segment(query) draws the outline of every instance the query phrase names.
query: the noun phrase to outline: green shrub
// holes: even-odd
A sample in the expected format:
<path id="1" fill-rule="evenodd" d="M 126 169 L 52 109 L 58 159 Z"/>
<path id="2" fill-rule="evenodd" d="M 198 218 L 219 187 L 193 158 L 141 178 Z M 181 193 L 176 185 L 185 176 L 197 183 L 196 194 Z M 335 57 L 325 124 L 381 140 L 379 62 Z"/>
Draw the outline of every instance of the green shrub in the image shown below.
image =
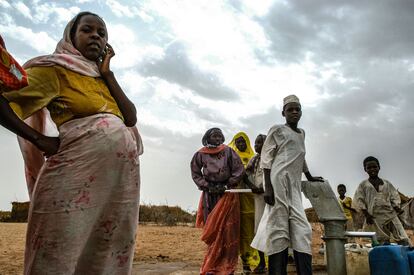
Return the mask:
<path id="1" fill-rule="evenodd" d="M 154 205 L 140 205 L 139 216 L 139 221 L 145 223 L 152 223 L 169 226 L 174 226 L 180 224 L 194 224 L 196 215 L 187 212 L 177 206 L 173 206 L 161 205 L 160 206 Z"/>
<path id="2" fill-rule="evenodd" d="M 11 212 L 9 211 L 0 211 L 0 222 L 6 222 L 10 221 L 11 216 Z"/>

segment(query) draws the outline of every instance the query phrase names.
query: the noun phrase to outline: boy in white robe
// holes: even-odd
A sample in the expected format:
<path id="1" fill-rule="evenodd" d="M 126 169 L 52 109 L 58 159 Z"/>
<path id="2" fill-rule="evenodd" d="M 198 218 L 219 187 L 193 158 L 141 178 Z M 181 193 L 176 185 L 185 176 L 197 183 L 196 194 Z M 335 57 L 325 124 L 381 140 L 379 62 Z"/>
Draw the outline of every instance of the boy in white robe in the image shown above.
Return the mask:
<path id="1" fill-rule="evenodd" d="M 310 174 L 305 161 L 305 146 L 304 142 L 305 134 L 303 130 L 297 127 L 302 114 L 301 107 L 299 100 L 294 94 L 285 98 L 282 114 L 286 120 L 286 124 L 274 126 L 270 129 L 262 149 L 261 158 L 261 166 L 264 172 L 265 188 L 264 198 L 266 203 L 264 212 L 251 246 L 268 255 L 269 269 L 269 274 L 287 274 L 288 252 L 288 246 L 293 248 L 297 274 L 302 275 L 312 274 L 312 253 L 311 248 L 312 230 L 307 218 L 302 204 L 301 183 L 302 171 L 309 181 L 322 181 L 322 177 L 314 177 Z"/>
<path id="2" fill-rule="evenodd" d="M 355 193 L 353 201 L 353 207 L 363 213 L 365 217 L 364 230 L 371 226 L 376 231 L 379 243 L 389 243 L 393 239 L 398 243 L 404 245 L 411 245 L 410 241 L 398 217 L 401 212 L 400 203 L 400 197 L 398 192 L 392 184 L 388 181 L 378 177 L 380 166 L 378 159 L 369 155 L 363 162 L 365 172 L 368 174 L 369 178 L 360 183 Z"/>

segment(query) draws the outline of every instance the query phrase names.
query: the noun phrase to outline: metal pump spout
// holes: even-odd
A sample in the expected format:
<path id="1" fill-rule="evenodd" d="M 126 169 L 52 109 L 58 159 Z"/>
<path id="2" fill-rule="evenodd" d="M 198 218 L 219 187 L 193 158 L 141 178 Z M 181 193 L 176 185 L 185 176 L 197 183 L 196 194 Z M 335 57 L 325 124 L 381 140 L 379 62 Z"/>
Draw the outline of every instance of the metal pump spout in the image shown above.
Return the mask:
<path id="1" fill-rule="evenodd" d="M 344 245 L 348 237 L 359 237 L 370 238 L 375 242 L 377 241 L 375 232 L 346 232 L 345 229 L 346 218 L 337 198 L 329 183 L 325 180 L 324 182 L 316 182 L 302 181 L 302 190 L 305 195 L 305 197 L 309 199 L 320 221 L 324 226 L 324 234 L 323 239 L 326 243 L 327 267 L 327 271 L 329 275 L 347 275 L 345 249 Z"/>
<path id="2" fill-rule="evenodd" d="M 344 245 L 346 241 L 345 230 L 346 217 L 331 187 L 327 181 L 321 182 L 312 182 L 304 181 L 302 184 L 302 190 L 305 195 L 305 197 L 309 199 L 320 221 L 324 226 L 324 234 L 323 239 L 326 243 L 327 267 L 327 271 L 329 275 L 347 275 L 346 266 L 345 250 Z"/>

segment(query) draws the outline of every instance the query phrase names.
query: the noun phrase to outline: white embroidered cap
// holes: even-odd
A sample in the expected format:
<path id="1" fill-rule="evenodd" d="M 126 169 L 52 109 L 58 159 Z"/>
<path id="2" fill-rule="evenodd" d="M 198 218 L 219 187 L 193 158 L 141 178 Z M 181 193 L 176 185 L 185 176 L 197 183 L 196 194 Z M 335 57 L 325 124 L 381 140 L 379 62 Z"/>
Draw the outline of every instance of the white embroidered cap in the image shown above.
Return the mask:
<path id="1" fill-rule="evenodd" d="M 295 95 L 288 95 L 290 96 L 286 96 L 283 100 L 283 107 L 287 105 L 288 103 L 292 103 L 294 102 L 300 104 L 299 98 Z"/>

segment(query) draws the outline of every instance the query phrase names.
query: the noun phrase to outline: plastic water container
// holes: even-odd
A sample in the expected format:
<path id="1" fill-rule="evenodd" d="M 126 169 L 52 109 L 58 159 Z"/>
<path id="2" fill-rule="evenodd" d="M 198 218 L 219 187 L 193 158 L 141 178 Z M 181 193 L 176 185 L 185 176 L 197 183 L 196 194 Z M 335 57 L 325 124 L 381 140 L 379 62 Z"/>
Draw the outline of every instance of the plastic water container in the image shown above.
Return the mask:
<path id="1" fill-rule="evenodd" d="M 414 274 L 414 250 L 412 250 L 406 255 L 408 255 L 408 259 L 411 270 L 411 273 Z"/>
<path id="2" fill-rule="evenodd" d="M 354 243 L 345 244 L 346 265 L 347 273 L 349 275 L 366 275 L 370 274 L 368 255 L 371 248 Z"/>
<path id="3" fill-rule="evenodd" d="M 369 263 L 370 267 L 371 275 L 411 275 L 410 266 L 409 267 L 408 256 L 409 248 L 404 246 L 396 245 L 387 245 L 383 246 L 378 246 L 373 248 L 369 253 Z"/>

